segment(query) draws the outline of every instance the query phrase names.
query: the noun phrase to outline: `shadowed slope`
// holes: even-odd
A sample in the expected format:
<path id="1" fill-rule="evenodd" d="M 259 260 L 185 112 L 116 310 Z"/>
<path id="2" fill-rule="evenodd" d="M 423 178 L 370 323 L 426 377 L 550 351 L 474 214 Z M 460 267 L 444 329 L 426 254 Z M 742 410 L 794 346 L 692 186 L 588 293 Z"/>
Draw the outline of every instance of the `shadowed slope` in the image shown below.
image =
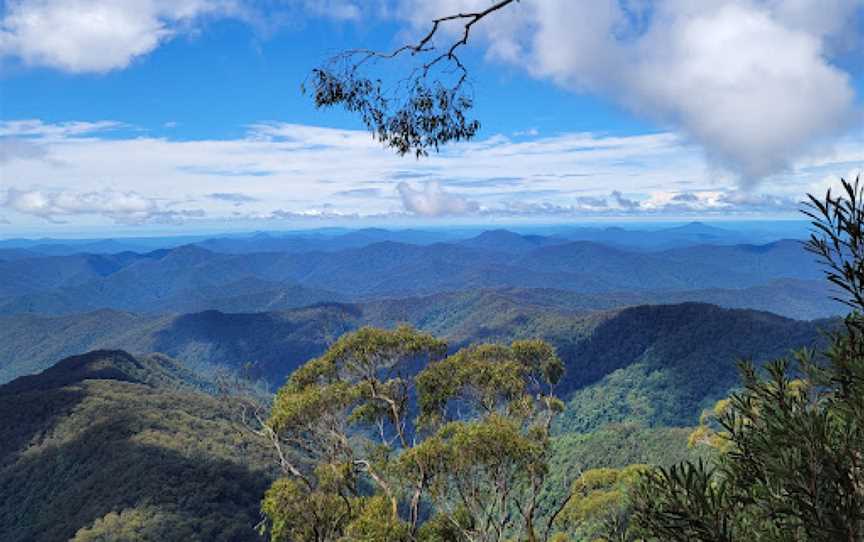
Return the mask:
<path id="1" fill-rule="evenodd" d="M 267 444 L 240 435 L 224 403 L 194 390 L 197 380 L 170 360 L 158 357 L 136 358 L 119 351 L 100 351 L 64 360 L 42 374 L 0 386 L 0 495 L 0 539 L 8 542 L 77 540 L 228 541 L 257 539 L 254 526 L 258 519 L 258 503 L 273 474 Z"/>

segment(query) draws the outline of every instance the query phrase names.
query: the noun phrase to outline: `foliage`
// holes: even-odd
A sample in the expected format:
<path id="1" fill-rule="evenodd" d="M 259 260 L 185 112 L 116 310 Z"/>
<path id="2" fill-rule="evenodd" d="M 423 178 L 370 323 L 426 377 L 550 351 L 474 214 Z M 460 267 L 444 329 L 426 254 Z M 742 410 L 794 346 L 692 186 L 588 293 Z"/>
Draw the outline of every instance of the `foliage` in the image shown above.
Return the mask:
<path id="1" fill-rule="evenodd" d="M 740 364 L 744 389 L 718 405 L 692 437 L 693 444 L 708 443 L 720 451 L 711 462 L 690 462 L 649 472 L 635 488 L 635 524 L 649 534 L 663 540 L 742 541 L 746 540 L 849 541 L 864 540 L 864 469 L 860 463 L 864 449 L 864 342 L 861 287 L 864 282 L 864 252 L 860 251 L 864 201 L 857 183 L 842 182 L 847 198 L 832 198 L 830 191 L 823 202 L 811 197 L 815 210 L 809 213 L 817 228 L 808 246 L 829 264 L 828 279 L 850 295 L 846 301 L 854 308 L 842 330 L 831 334 L 824 364 L 808 349 L 796 352 L 797 371 L 792 372 L 788 358 L 768 364 L 764 377 L 750 362 Z"/>
<path id="2" fill-rule="evenodd" d="M 173 362 L 161 356 L 135 358 L 121 351 L 102 351 L 64 360 L 41 375 L 23 378 L 0 388 L 0 523 L 0 537 L 4 542 L 55 541 L 233 541 L 258 539 L 254 526 L 259 520 L 260 497 L 274 477 L 272 453 L 265 442 L 239 434 L 228 406 L 200 390 L 200 383 Z"/>
<path id="3" fill-rule="evenodd" d="M 810 194 L 804 214 L 811 218 L 815 230 L 806 246 L 809 251 L 817 255 L 822 263 L 827 267 L 826 277 L 830 283 L 837 287 L 846 298 L 837 298 L 854 310 L 860 310 L 864 305 L 864 187 L 860 186 L 860 176 L 852 183 L 841 179 L 842 190 L 840 196 L 833 196 L 830 187 L 823 201 Z"/>
<path id="4" fill-rule="evenodd" d="M 551 535 L 551 521 L 540 524 L 540 497 L 548 472 L 551 421 L 564 406 L 554 395 L 554 387 L 563 374 L 563 365 L 550 345 L 540 340 L 520 340 L 508 345 L 476 344 L 445 357 L 446 343 L 404 325 L 392 331 L 366 327 L 341 337 L 328 351 L 299 368 L 279 391 L 265 429 L 273 432 L 285 477 L 274 483 L 262 504 L 272 540 L 429 540 L 504 541 L 516 536 L 538 541 Z"/>
<path id="5" fill-rule="evenodd" d="M 395 92 L 387 92 L 379 78 L 373 79 L 357 71 L 358 66 L 375 55 L 365 55 L 358 61 L 352 53 L 335 58 L 327 65 L 314 69 L 308 82 L 311 86 L 315 105 L 321 107 L 343 106 L 348 112 L 357 114 L 375 138 L 401 155 L 412 153 L 419 157 L 427 155 L 430 148 L 437 151 L 440 146 L 451 141 L 470 140 L 480 128 L 479 121 L 468 118 L 468 112 L 473 108 L 473 99 L 465 89 L 464 81 L 456 81 L 451 87 L 428 79 L 429 67 L 419 70 Z"/>
<path id="6" fill-rule="evenodd" d="M 629 494 L 631 487 L 648 467 L 644 465 L 634 464 L 621 469 L 602 468 L 585 471 L 574 483 L 571 489 L 571 497 L 567 505 L 560 514 L 559 519 L 565 530 L 573 532 L 578 540 L 606 540 L 610 542 L 635 542 L 639 537 L 629 522 L 632 511 Z"/>
<path id="7" fill-rule="evenodd" d="M 565 392 L 572 390 L 564 415 L 557 420 L 557 429 L 563 432 L 588 433 L 610 423 L 636 422 L 649 426 L 691 426 L 697 422 L 699 412 L 725 396 L 739 383 L 736 359 L 748 355 L 758 364 L 783 355 L 793 348 L 804 346 L 816 347 L 824 343 L 817 330 L 830 323 L 806 323 L 787 320 L 763 313 L 731 311 L 698 304 L 637 307 L 623 310 L 612 319 L 599 323 L 586 340 L 579 341 L 571 348 L 559 346 L 561 357 L 567 361 L 569 377 L 562 387 Z"/>
<path id="8" fill-rule="evenodd" d="M 434 19 L 430 31 L 416 43 L 404 45 L 389 53 L 366 50 L 346 51 L 330 59 L 328 63 L 313 70 L 308 82 L 316 107 L 342 106 L 350 113 L 356 114 L 377 139 L 401 155 L 412 153 L 419 157 L 427 155 L 429 150 L 438 150 L 441 145 L 454 141 L 468 140 L 474 137 L 480 126 L 479 122 L 467 116 L 474 103 L 467 88 L 468 71 L 458 55 L 458 49 L 467 44 L 472 26 L 490 14 L 517 0 L 499 0 L 488 7 L 474 12 L 465 12 Z M 411 62 L 407 75 L 396 84 L 388 86 L 383 81 L 388 76 L 369 74 L 379 67 L 378 60 L 407 59 Z M 440 52 L 436 51 L 434 39 L 442 26 L 453 21 L 463 22 L 462 36 Z M 305 83 L 300 89 L 306 93 Z"/>

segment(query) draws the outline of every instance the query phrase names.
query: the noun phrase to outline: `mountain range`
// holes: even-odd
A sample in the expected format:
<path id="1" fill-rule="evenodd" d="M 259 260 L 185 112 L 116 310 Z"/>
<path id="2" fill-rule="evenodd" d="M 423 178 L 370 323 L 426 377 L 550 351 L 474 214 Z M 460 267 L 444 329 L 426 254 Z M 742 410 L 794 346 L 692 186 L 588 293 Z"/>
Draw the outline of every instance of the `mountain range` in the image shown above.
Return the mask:
<path id="1" fill-rule="evenodd" d="M 405 322 L 446 339 L 452 352 L 471 343 L 540 338 L 552 343 L 567 368 L 556 390 L 566 406 L 554 426 L 551 487 L 566 487 L 583 469 L 645 463 L 666 465 L 699 454 L 687 448 L 687 437 L 701 412 L 739 386 L 737 360 L 746 357 L 760 364 L 801 347 L 821 347 L 845 310 L 831 298 L 820 269 L 796 239 L 757 239 L 702 223 L 657 230 L 555 227 L 540 231 L 323 230 L 296 235 L 269 234 L 167 240 L 0 242 L 0 420 L 0 507 L 0 540 L 66 540 L 89 542 L 108 540 L 255 540 L 261 495 L 277 473 L 271 448 L 239 424 L 233 397 L 218 394 L 218 375 L 241 374 L 258 382 L 266 400 L 299 365 L 323 353 L 340 335 L 364 326 L 391 327 Z"/>
<path id="2" fill-rule="evenodd" d="M 483 228 L 472 227 L 430 230 L 367 228 L 361 229 L 325 228 L 292 231 L 241 233 L 218 235 L 192 235 L 161 237 L 98 238 L 80 239 L 69 238 L 11 239 L 0 240 L 0 260 L 50 255 L 68 255 L 81 253 L 108 254 L 123 252 L 146 252 L 158 249 L 170 249 L 186 244 L 195 244 L 214 251 L 228 253 L 329 251 L 360 247 L 377 242 L 389 241 L 413 244 L 432 244 L 442 242 L 471 242 L 470 239 L 485 232 Z M 742 227 L 719 226 L 697 222 L 659 227 L 647 224 L 635 224 L 627 227 L 594 225 L 579 226 L 565 225 L 541 227 L 536 226 L 515 228 L 520 235 L 549 237 L 563 241 L 590 241 L 641 250 L 657 250 L 701 244 L 763 244 L 784 238 L 806 238 L 809 225 L 805 222 L 772 223 Z"/>
<path id="3" fill-rule="evenodd" d="M 246 311 L 285 310 L 322 302 L 352 302 L 427 295 L 476 289 L 550 289 L 585 294 L 611 294 L 610 299 L 632 298 L 637 302 L 713 301 L 727 306 L 774 310 L 800 319 L 842 313 L 838 305 L 830 312 L 825 286 L 802 286 L 822 278 L 821 270 L 797 240 L 782 240 L 763 245 L 699 245 L 654 252 L 627 250 L 587 241 L 570 242 L 555 238 L 493 230 L 460 242 L 419 245 L 385 241 L 337 251 L 221 253 L 194 244 L 144 253 L 80 254 L 0 261 L 0 314 L 67 314 L 107 308 L 144 313 L 189 312 L 205 310 Z M 742 290 L 752 288 L 767 290 L 768 294 L 752 296 Z M 770 301 L 787 298 L 788 304 Z"/>

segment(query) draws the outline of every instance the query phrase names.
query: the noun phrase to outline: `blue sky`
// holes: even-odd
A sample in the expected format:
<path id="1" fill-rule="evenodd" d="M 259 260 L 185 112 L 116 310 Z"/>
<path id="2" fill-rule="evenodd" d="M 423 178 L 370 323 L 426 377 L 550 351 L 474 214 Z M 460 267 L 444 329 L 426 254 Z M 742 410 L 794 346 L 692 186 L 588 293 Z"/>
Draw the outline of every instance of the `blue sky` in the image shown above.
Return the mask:
<path id="1" fill-rule="evenodd" d="M 74 73 L 7 60 L 4 70 L 3 119 L 37 118 L 49 122 L 115 119 L 155 133 L 180 139 L 241 137 L 246 126 L 264 120 L 281 120 L 294 123 L 340 128 L 362 128 L 355 117 L 335 111 L 318 111 L 309 99 L 301 96 L 298 89 L 311 70 L 337 52 L 360 46 L 384 50 L 400 45 L 401 25 L 386 21 L 374 23 L 335 20 L 304 15 L 295 23 L 266 31 L 242 21 L 227 19 L 204 24 L 193 36 L 180 36 L 135 59 L 129 68 L 93 73 Z M 484 135 L 522 131 L 534 128 L 547 133 L 600 130 L 614 134 L 656 132 L 657 127 L 625 111 L 600 95 L 576 94 L 503 64 L 483 62 L 482 50 L 472 49 L 467 55 L 472 64 L 472 80 L 478 101 L 476 112 L 483 122 Z M 174 130 L 165 130 L 165 123 L 178 123 Z M 513 98 L 523 98 L 517 108 Z"/>
<path id="2" fill-rule="evenodd" d="M 0 25 L 0 235 L 106 232 L 141 233 L 315 227 L 323 225 L 585 222 L 592 220 L 658 220 L 792 217 L 805 192 L 825 190 L 840 176 L 856 175 L 864 165 L 861 113 L 864 82 L 860 31 L 864 6 L 859 0 L 709 0 L 696 4 L 679 0 L 657 2 L 529 0 L 480 24 L 464 57 L 470 68 L 482 131 L 473 142 L 448 147 L 439 155 L 420 160 L 397 157 L 370 139 L 356 119 L 339 111 L 318 111 L 298 87 L 310 70 L 333 53 L 356 46 L 386 50 L 417 37 L 433 16 L 489 4 L 488 0 L 257 1 L 229 0 L 6 0 Z M 445 29 L 440 43 L 453 38 Z"/>

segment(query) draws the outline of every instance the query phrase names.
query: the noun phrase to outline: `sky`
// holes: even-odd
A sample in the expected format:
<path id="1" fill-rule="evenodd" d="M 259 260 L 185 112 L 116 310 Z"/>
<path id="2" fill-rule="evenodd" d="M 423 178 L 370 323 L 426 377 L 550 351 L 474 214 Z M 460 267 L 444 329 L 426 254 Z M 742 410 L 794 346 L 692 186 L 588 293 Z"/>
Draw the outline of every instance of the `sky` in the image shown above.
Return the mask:
<path id="1" fill-rule="evenodd" d="M 399 157 L 372 138 L 357 118 L 339 110 L 319 110 L 299 89 L 311 70 L 342 50 L 360 48 L 388 51 L 422 37 L 434 17 L 488 7 L 489 0 L 0 0 L 0 237 L 43 235 L 122 235 L 294 229 L 328 226 L 562 223 L 594 221 L 715 220 L 795 218 L 806 193 L 822 194 L 842 177 L 854 178 L 864 167 L 864 0 L 521 0 L 478 22 L 463 53 L 481 129 L 473 141 L 449 145 L 425 158 Z M 459 23 L 443 26 L 434 43 L 440 49 L 458 37 Z M 395 78 L 404 64 L 385 65 L 384 74 Z"/>

